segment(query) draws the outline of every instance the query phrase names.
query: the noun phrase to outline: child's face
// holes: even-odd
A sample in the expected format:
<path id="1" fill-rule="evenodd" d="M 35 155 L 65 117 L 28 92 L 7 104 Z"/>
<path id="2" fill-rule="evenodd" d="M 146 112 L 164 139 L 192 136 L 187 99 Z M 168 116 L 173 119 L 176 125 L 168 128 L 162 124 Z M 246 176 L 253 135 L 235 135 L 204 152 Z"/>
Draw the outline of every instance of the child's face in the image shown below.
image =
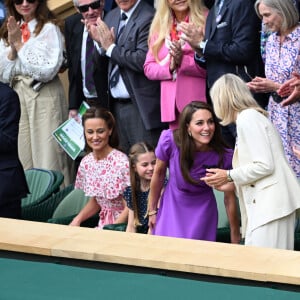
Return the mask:
<path id="1" fill-rule="evenodd" d="M 156 162 L 156 158 L 154 152 L 145 152 L 147 153 L 139 154 L 138 157 L 137 161 L 135 165 L 135 170 L 141 179 L 147 180 L 151 180 L 153 174 L 154 168 Z"/>
<path id="2" fill-rule="evenodd" d="M 106 121 L 100 118 L 90 118 L 85 121 L 84 127 L 84 131 L 87 143 L 92 150 L 97 152 L 102 150 L 106 148 L 109 144 L 109 136 L 111 135 L 111 131 L 107 126 Z"/>

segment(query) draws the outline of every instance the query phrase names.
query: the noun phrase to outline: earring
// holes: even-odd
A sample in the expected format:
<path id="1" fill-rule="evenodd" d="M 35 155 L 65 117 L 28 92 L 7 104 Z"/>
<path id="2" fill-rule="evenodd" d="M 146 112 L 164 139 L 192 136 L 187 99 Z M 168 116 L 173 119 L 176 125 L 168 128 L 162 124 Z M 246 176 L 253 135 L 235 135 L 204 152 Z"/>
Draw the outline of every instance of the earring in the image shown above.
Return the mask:
<path id="1" fill-rule="evenodd" d="M 188 131 L 188 134 L 191 138 L 192 136 L 192 135 L 191 131 Z"/>

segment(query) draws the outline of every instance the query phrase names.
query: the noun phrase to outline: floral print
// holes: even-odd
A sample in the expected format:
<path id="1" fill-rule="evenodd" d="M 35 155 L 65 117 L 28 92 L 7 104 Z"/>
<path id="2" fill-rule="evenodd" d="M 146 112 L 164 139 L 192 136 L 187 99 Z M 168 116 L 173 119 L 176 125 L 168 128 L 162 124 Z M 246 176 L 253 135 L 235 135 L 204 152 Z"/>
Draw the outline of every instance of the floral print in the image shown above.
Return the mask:
<path id="1" fill-rule="evenodd" d="M 288 35 L 286 37 L 283 43 L 280 45 L 280 36 L 276 33 L 272 33 L 267 40 L 266 49 L 266 55 L 265 72 L 267 78 L 279 83 L 283 83 L 291 77 L 292 72 L 300 72 L 300 26 L 296 26 L 298 27 Z M 279 132 L 282 140 L 286 156 L 297 177 L 300 178 L 300 161 L 293 152 L 292 147 L 294 145 L 300 145 L 300 101 L 288 106 L 284 107 L 277 103 L 270 97 L 268 108 L 270 119 Z"/>
<path id="2" fill-rule="evenodd" d="M 107 224 L 112 224 L 118 217 L 124 209 L 123 199 L 122 195 L 126 187 L 130 185 L 129 172 L 129 166 L 128 157 L 123 153 L 115 149 L 110 152 L 110 153 L 105 159 L 97 160 L 93 157 L 93 152 L 84 157 L 81 162 L 78 170 L 75 184 L 75 188 L 83 190 L 87 196 L 94 197 L 101 208 L 101 210 L 99 214 L 100 218 L 98 226 L 100 228 Z"/>

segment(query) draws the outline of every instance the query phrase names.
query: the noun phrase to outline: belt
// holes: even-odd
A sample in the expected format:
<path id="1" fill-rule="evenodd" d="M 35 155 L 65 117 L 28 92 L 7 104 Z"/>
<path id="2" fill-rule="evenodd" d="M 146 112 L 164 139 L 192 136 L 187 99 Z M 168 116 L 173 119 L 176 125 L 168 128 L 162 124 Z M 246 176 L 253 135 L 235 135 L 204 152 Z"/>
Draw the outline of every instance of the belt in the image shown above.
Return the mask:
<path id="1" fill-rule="evenodd" d="M 97 97 L 92 97 L 94 98 L 85 98 L 85 100 L 89 106 L 100 106 L 101 104 Z"/>
<path id="2" fill-rule="evenodd" d="M 115 101 L 119 103 L 124 104 L 131 103 L 131 98 L 113 98 L 114 100 Z"/>

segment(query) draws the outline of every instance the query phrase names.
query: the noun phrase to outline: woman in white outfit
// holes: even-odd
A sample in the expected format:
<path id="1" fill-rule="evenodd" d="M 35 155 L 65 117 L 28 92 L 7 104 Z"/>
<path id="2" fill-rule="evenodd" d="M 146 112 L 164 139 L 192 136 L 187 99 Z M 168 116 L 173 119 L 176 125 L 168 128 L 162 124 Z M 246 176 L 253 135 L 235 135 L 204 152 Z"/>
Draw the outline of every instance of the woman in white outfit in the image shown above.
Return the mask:
<path id="1" fill-rule="evenodd" d="M 245 239 L 245 244 L 255 246 L 288 249 L 294 249 L 294 234 L 296 210 L 300 208 L 300 187 L 295 174 L 289 165 L 285 156 L 280 136 L 271 122 L 267 117 L 267 113 L 257 104 L 247 86 L 240 78 L 232 74 L 226 74 L 216 81 L 211 90 L 211 96 L 215 112 L 223 126 L 235 121 L 237 128 L 237 141 L 234 152 L 233 161 L 233 169 L 228 171 L 219 169 L 208 169 L 206 177 L 202 178 L 207 184 L 221 190 L 231 190 L 235 189 L 239 198 L 242 218 L 242 234 Z"/>
<path id="2" fill-rule="evenodd" d="M 19 95 L 21 106 L 21 115 L 19 129 L 19 156 L 24 168 L 41 168 L 58 170 L 64 173 L 66 185 L 71 181 L 70 174 L 69 160 L 64 152 L 53 138 L 51 133 L 67 119 L 67 105 L 62 85 L 57 75 L 61 67 L 63 59 L 64 40 L 56 19 L 47 6 L 46 0 L 6 0 L 8 15 L 0 30 L 0 80 L 11 85 Z"/>

